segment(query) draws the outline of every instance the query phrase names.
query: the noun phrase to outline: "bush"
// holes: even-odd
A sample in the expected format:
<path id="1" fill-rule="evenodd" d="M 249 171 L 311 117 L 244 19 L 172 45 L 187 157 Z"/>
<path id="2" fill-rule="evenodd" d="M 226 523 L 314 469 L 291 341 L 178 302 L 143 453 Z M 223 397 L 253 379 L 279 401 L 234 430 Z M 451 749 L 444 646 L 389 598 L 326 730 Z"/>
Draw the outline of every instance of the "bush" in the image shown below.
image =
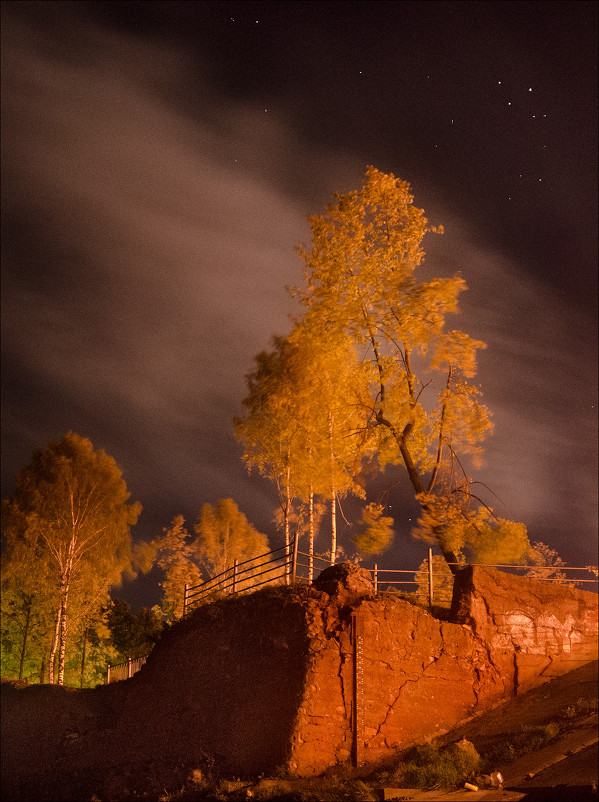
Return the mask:
<path id="1" fill-rule="evenodd" d="M 399 785 L 429 789 L 453 788 L 461 786 L 465 780 L 475 775 L 480 763 L 480 757 L 473 744 L 465 739 L 442 749 L 439 749 L 428 744 L 417 746 L 406 755 L 405 760 L 398 764 L 392 775 L 392 781 Z"/>

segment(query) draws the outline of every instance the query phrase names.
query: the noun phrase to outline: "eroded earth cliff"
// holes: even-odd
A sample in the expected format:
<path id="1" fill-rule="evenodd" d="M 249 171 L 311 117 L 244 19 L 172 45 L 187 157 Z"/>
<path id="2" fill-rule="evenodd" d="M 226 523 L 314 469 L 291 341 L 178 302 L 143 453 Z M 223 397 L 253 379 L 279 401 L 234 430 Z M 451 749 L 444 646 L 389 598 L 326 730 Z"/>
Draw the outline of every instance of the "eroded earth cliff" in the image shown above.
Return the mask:
<path id="1" fill-rule="evenodd" d="M 2 746 L 2 797 L 8 800 L 126 799 L 137 793 L 158 794 L 178 788 L 195 768 L 250 776 L 282 769 L 298 776 L 311 776 L 348 760 L 375 764 L 407 745 L 436 736 L 509 697 L 597 658 L 597 594 L 476 567 L 464 568 L 456 578 L 452 611 L 444 620 L 407 600 L 391 595 L 375 595 L 366 572 L 347 563 L 323 571 L 313 586 L 267 588 L 248 596 L 230 597 L 200 608 L 166 632 L 139 673 L 127 681 L 80 692 L 53 686 L 3 687 Z"/>

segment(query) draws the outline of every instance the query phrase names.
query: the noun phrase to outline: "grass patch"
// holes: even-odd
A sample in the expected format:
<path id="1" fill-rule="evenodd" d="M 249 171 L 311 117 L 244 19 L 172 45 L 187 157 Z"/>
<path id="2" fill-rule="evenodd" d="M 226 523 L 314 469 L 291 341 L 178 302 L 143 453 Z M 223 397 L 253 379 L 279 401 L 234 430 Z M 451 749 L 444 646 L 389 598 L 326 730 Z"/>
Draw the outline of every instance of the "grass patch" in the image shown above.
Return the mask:
<path id="1" fill-rule="evenodd" d="M 494 768 L 503 763 L 507 763 L 523 755 L 536 750 L 544 746 L 555 739 L 560 734 L 560 725 L 556 721 L 543 725 L 523 727 L 515 733 L 505 736 L 505 740 L 496 744 L 489 750 L 484 753 L 483 760 L 485 766 Z"/>
<path id="2" fill-rule="evenodd" d="M 257 783 L 224 780 L 216 781 L 196 778 L 178 792 L 163 795 L 159 802 L 201 802 L 211 800 L 215 802 L 243 802 L 256 800 L 258 802 L 340 802 L 376 802 L 379 798 L 376 792 L 366 783 L 359 779 L 349 777 L 342 771 L 338 774 L 332 773 L 328 776 L 305 780 L 277 778 L 264 779 Z"/>
<path id="3" fill-rule="evenodd" d="M 480 756 L 472 743 L 465 739 L 461 741 L 442 748 L 435 747 L 429 744 L 419 745 L 410 750 L 394 768 L 386 781 L 388 784 L 432 790 L 457 788 L 462 786 L 464 782 L 475 776 L 481 762 Z"/>
<path id="4" fill-rule="evenodd" d="M 567 719 L 572 719 L 582 715 L 587 715 L 598 711 L 599 705 L 599 700 L 596 696 L 591 698 L 580 698 L 572 705 L 565 708 L 562 714 L 562 718 Z"/>

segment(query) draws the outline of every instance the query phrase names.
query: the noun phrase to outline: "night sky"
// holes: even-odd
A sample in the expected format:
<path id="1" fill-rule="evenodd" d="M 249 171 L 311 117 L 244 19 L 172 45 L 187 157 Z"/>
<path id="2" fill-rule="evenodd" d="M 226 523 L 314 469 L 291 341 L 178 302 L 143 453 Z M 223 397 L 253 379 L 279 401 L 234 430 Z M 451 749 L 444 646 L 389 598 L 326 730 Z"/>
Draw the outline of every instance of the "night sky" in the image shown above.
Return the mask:
<path id="1" fill-rule="evenodd" d="M 547 542 L 571 565 L 597 563 L 597 6 L 596 2 L 74 2 L 2 2 L 2 498 L 13 493 L 15 471 L 29 463 L 31 452 L 72 429 L 115 458 L 142 513 L 133 537 L 149 540 L 180 512 L 191 527 L 202 504 L 232 496 L 253 524 L 278 545 L 281 539 L 272 522 L 277 501 L 273 485 L 246 472 L 233 431 L 254 357 L 276 335 L 290 331 L 289 315 L 297 309 L 284 287 L 301 282 L 302 264 L 293 247 L 309 237 L 307 215 L 321 212 L 334 193 L 360 188 L 368 164 L 407 180 L 432 224 L 444 224 L 444 236 L 428 235 L 422 277 L 462 272 L 470 288 L 450 324 L 486 341 L 478 378 L 495 424 L 480 477 L 498 497 L 489 498 L 501 516 L 526 522 L 531 540 Z M 397 528 L 395 547 L 378 562 L 389 567 L 417 567 L 427 549 L 408 535 L 417 512 L 401 471 L 391 471 L 371 488 L 371 500 L 383 489 Z M 116 592 L 135 606 L 159 601 L 156 572 Z M 350 528 L 342 527 L 341 544 L 351 551 Z"/>

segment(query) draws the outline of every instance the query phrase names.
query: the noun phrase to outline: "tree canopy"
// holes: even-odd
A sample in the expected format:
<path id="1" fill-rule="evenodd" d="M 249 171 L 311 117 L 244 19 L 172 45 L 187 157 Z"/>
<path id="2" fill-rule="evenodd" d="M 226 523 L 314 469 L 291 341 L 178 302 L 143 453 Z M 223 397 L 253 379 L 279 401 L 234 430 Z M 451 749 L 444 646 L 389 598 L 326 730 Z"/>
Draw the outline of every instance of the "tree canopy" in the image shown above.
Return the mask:
<path id="1" fill-rule="evenodd" d="M 173 520 L 169 528 L 165 528 L 161 537 L 154 540 L 152 544 L 154 548 L 159 568 L 163 571 L 164 577 L 160 584 L 163 590 L 162 609 L 168 623 L 182 617 L 185 585 L 196 586 L 201 582 L 201 572 L 196 562 L 198 556 L 192 542 L 191 536 L 186 527 L 184 517 L 178 514 Z"/>
<path id="2" fill-rule="evenodd" d="M 63 685 L 69 620 L 72 612 L 89 617 L 107 602 L 109 588 L 120 584 L 123 574 L 133 575 L 130 527 L 136 523 L 141 507 L 136 503 L 129 503 L 130 496 L 120 470 L 113 458 L 101 450 L 95 451 L 89 440 L 70 431 L 58 441 L 51 441 L 44 450 L 35 450 L 31 463 L 17 474 L 15 491 L 12 497 L 2 501 L 2 528 L 6 547 L 5 564 L 9 567 L 8 580 L 36 598 L 45 597 L 53 609 L 53 631 L 48 658 L 49 681 L 54 683 L 56 657 L 58 653 L 56 682 Z"/>
<path id="3" fill-rule="evenodd" d="M 319 493 L 321 473 L 313 460 L 324 440 L 319 411 L 332 409 L 336 427 L 335 446 L 331 453 L 338 477 L 352 465 L 347 487 L 358 477 L 360 459 L 375 454 L 380 468 L 390 464 L 403 466 L 422 513 L 412 535 L 436 543 L 453 571 L 465 553 L 522 559 L 530 547 L 524 525 L 500 519 L 477 491 L 469 471 L 480 466 L 484 440 L 492 431 L 491 415 L 473 381 L 477 371 L 476 353 L 486 345 L 447 324 L 449 316 L 458 313 L 458 298 L 467 286 L 461 274 L 420 280 L 417 271 L 424 258 L 423 239 L 428 232 L 442 233 L 442 227 L 431 227 L 422 209 L 415 207 L 408 182 L 369 166 L 361 189 L 336 195 L 323 214 L 310 217 L 311 241 L 297 249 L 305 265 L 303 285 L 292 290 L 304 309 L 289 337 L 277 340 L 278 352 L 258 355 L 258 370 L 248 377 L 247 417 L 236 428 L 245 449 L 245 461 L 264 470 L 266 453 L 275 454 L 274 444 L 279 444 L 278 476 L 291 472 L 293 438 L 297 464 L 302 460 L 308 468 L 309 485 Z M 285 348 L 290 349 L 306 342 L 316 361 L 300 351 L 305 370 L 281 370 L 278 363 Z M 271 439 L 265 437 L 265 428 L 277 435 Z M 305 439 L 307 421 L 310 427 L 310 440 Z M 294 488 L 287 489 L 300 495 L 299 484 Z M 374 531 L 372 520 L 364 531 Z"/>
<path id="4" fill-rule="evenodd" d="M 215 506 L 207 503 L 202 506 L 195 528 L 197 536 L 193 543 L 193 548 L 197 557 L 197 561 L 207 572 L 209 576 L 214 576 L 231 567 L 235 559 L 243 561 L 267 552 L 269 548 L 267 537 L 256 530 L 232 499 L 221 499 Z"/>

